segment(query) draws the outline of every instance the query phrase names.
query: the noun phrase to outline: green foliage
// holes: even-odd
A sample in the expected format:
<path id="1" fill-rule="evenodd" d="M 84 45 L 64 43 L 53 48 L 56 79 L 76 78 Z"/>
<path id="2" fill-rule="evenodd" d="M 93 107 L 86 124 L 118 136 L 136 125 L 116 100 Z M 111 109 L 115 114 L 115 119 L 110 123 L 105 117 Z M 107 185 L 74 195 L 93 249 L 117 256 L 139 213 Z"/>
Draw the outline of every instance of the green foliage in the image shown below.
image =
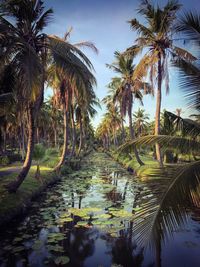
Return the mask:
<path id="1" fill-rule="evenodd" d="M 55 148 L 47 148 L 45 152 L 45 156 L 57 156 L 59 152 L 59 149 Z"/>
<path id="2" fill-rule="evenodd" d="M 9 164 L 10 162 L 9 157 L 7 156 L 0 156 L 0 165 L 5 166 Z"/>
<path id="3" fill-rule="evenodd" d="M 60 256 L 58 257 L 54 260 L 54 261 L 56 265 L 63 265 L 67 264 L 70 260 L 69 257 L 65 256 Z"/>
<path id="4" fill-rule="evenodd" d="M 42 161 L 43 165 L 44 165 L 50 168 L 54 168 L 58 162 L 59 158 L 56 156 L 57 157 L 53 157 L 47 156 L 45 154 L 45 156 Z"/>
<path id="5" fill-rule="evenodd" d="M 45 147 L 41 144 L 37 144 L 34 146 L 33 157 L 34 159 L 38 161 L 41 160 L 42 160 L 43 156 L 44 158 L 45 152 Z"/>
<path id="6" fill-rule="evenodd" d="M 68 174 L 72 172 L 72 170 L 70 166 L 64 165 L 61 167 L 61 173 L 60 171 L 61 175 L 63 175 Z"/>

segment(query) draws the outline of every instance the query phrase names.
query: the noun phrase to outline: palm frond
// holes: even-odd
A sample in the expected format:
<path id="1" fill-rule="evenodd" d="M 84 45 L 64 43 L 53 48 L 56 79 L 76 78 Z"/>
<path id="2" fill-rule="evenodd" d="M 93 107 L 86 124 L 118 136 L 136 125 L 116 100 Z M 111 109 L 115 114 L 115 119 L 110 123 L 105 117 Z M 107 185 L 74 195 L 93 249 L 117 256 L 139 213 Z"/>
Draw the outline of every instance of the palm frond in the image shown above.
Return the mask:
<path id="1" fill-rule="evenodd" d="M 180 17 L 177 27 L 176 25 L 176 30 L 183 32 L 185 35 L 187 40 L 192 40 L 196 42 L 199 47 L 200 35 L 200 17 L 199 13 L 195 12 L 186 12 Z"/>
<path id="2" fill-rule="evenodd" d="M 156 248 L 161 242 L 165 242 L 169 235 L 173 235 L 173 232 L 181 225 L 179 224 L 187 223 L 187 209 L 195 206 L 199 208 L 200 206 L 200 161 L 171 168 L 159 169 L 151 173 L 149 180 L 143 185 L 147 189 L 138 194 L 135 205 L 141 207 L 135 213 L 133 231 L 139 244 L 143 246 L 151 245 L 152 248 Z"/>
<path id="3" fill-rule="evenodd" d="M 97 48 L 94 44 L 94 43 L 87 41 L 81 41 L 83 42 L 75 43 L 74 46 L 76 46 L 78 48 L 83 48 L 87 47 L 91 49 L 93 49 L 91 50 L 97 54 L 99 53 L 99 52 Z"/>
<path id="4" fill-rule="evenodd" d="M 77 48 L 73 45 L 68 42 L 66 42 L 62 39 L 56 36 L 48 35 L 47 37 L 49 40 L 49 47 L 53 52 L 58 54 L 64 58 L 68 58 L 68 61 L 73 64 L 74 63 L 75 55 L 77 55 L 77 59 L 79 56 L 80 61 L 84 62 L 89 68 L 93 69 L 93 68 L 92 64 L 88 58 L 81 50 Z M 70 58 L 73 54 L 73 58 L 74 59 Z M 76 59 L 75 63 L 77 61 Z"/>
<path id="5" fill-rule="evenodd" d="M 139 139 L 129 141 L 124 144 L 119 148 L 119 152 L 128 152 L 132 151 L 135 145 L 138 146 L 146 145 L 151 146 L 155 145 L 157 143 L 161 144 L 163 150 L 172 149 L 174 149 L 184 154 L 184 153 L 188 154 L 189 152 L 198 153 L 199 153 L 200 149 L 200 142 L 186 138 L 174 136 L 162 135 L 157 136 L 153 135 L 147 135 L 149 136 L 145 136 L 138 138 Z"/>
<path id="6" fill-rule="evenodd" d="M 187 61 L 192 62 L 196 60 L 197 60 L 197 58 L 189 52 L 186 50 L 182 48 L 174 46 L 173 49 L 174 54 L 175 52 L 176 57 L 180 57 Z"/>
<path id="7" fill-rule="evenodd" d="M 199 112 L 200 108 L 200 87 L 199 83 L 200 79 L 200 70 L 199 66 L 195 65 L 190 62 L 187 61 L 182 58 L 175 58 L 173 61 L 173 65 L 178 68 L 179 68 L 180 72 L 180 82 L 181 88 L 185 91 L 186 95 L 185 96 L 190 108 L 194 108 L 198 110 Z"/>
<path id="8" fill-rule="evenodd" d="M 131 19 L 133 20 L 129 21 L 130 24 L 132 29 L 136 31 L 137 31 L 138 34 L 144 36 L 148 38 L 153 38 L 153 32 L 149 29 L 143 25 L 136 19 Z"/>
<path id="9" fill-rule="evenodd" d="M 174 128 L 175 132 L 176 130 L 181 131 L 181 132 L 183 136 L 188 136 L 192 138 L 195 138 L 199 136 L 200 132 L 200 124 L 190 119 L 184 119 L 181 117 L 168 111 L 165 111 L 164 114 L 164 126 L 165 128 L 165 123 L 167 123 L 169 127 Z"/>

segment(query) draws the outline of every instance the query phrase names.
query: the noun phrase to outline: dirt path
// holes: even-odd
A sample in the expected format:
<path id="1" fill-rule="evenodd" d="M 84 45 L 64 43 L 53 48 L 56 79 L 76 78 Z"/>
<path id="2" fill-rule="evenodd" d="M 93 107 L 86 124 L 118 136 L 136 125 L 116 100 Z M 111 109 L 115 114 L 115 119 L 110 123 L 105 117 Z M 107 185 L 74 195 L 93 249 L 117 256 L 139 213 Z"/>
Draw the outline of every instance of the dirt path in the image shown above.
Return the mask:
<path id="1" fill-rule="evenodd" d="M 6 170 L 0 170 L 0 177 L 3 177 L 9 175 L 13 173 L 18 173 L 20 171 L 21 167 L 12 167 Z"/>

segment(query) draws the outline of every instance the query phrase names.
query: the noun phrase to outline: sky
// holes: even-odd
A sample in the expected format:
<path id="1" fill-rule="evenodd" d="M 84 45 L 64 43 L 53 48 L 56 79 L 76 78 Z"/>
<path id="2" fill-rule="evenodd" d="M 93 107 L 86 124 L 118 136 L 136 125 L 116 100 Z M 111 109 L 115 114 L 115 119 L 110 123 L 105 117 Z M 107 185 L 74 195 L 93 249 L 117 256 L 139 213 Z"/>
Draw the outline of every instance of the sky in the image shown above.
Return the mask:
<path id="1" fill-rule="evenodd" d="M 97 80 L 97 87 L 94 88 L 97 96 L 100 100 L 107 95 L 107 85 L 116 74 L 106 67 L 106 63 L 112 63 L 114 59 L 114 51 L 125 51 L 125 49 L 134 44 L 136 37 L 136 33 L 131 30 L 128 21 L 133 18 L 137 18 L 140 22 L 142 18 L 137 14 L 137 8 L 140 2 L 139 0 L 55 0 L 46 0 L 45 4 L 47 8 L 51 7 L 54 11 L 54 15 L 51 22 L 46 29 L 46 32 L 50 34 L 54 34 L 62 37 L 68 28 L 73 27 L 70 41 L 74 43 L 82 41 L 89 41 L 93 42 L 99 51 L 98 55 L 86 48 L 82 51 L 90 58 L 95 70 L 95 76 Z M 182 116 L 187 117 L 189 113 L 183 91 L 180 87 L 177 70 L 171 69 L 170 74 L 170 93 L 166 95 L 163 88 L 162 108 L 175 113 L 176 108 L 182 108 L 183 111 Z M 156 99 L 149 96 L 144 96 L 143 103 L 144 101 L 144 108 L 152 120 L 154 118 Z M 181 0 L 179 1 L 183 6 L 182 10 L 195 10 L 200 12 L 200 0 Z M 102 110 L 98 109 L 98 113 L 93 121 L 93 125 L 96 127 L 101 120 L 102 116 L 105 112 L 105 106 L 102 105 Z M 133 112 L 135 111 L 140 107 L 139 103 L 135 102 L 133 108 Z M 164 0 L 154 2 L 162 5 L 168 1 Z M 51 94 L 51 90 L 47 89 L 46 96 Z"/>

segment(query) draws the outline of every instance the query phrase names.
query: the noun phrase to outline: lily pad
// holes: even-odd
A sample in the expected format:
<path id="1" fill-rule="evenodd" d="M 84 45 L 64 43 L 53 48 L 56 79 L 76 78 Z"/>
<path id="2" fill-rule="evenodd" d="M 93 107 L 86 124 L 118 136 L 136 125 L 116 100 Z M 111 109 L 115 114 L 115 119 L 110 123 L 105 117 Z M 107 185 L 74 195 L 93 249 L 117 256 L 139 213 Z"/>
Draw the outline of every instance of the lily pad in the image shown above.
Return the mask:
<path id="1" fill-rule="evenodd" d="M 56 265 L 62 264 L 61 265 L 67 264 L 70 260 L 69 257 L 65 256 L 59 256 L 61 257 L 57 257 L 54 261 Z"/>

